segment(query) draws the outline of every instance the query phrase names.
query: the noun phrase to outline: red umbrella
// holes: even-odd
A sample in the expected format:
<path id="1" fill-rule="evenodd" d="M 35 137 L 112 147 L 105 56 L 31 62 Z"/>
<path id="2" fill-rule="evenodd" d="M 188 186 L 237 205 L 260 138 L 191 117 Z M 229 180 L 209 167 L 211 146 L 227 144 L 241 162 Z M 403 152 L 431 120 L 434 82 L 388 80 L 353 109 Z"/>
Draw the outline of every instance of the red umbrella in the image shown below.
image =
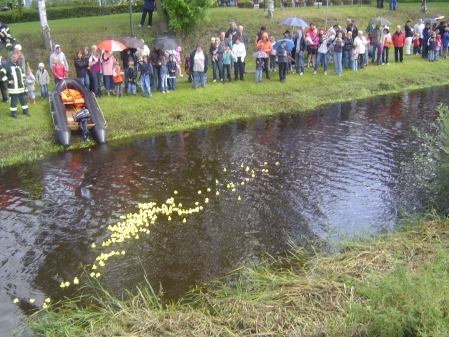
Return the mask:
<path id="1" fill-rule="evenodd" d="M 109 39 L 110 40 L 105 40 L 101 42 L 97 45 L 97 48 L 104 51 L 121 51 L 127 49 L 127 47 L 121 42 L 117 40 Z"/>

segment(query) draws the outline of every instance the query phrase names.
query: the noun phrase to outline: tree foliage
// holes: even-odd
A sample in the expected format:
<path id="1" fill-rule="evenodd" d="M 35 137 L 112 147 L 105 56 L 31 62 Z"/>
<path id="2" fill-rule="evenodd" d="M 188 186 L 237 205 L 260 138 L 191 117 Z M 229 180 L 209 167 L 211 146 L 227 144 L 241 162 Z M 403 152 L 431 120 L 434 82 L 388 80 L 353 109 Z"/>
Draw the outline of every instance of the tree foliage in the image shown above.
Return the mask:
<path id="1" fill-rule="evenodd" d="M 186 36 L 205 16 L 207 8 L 211 7 L 215 0 L 162 0 L 162 6 L 166 14 L 169 27 L 174 33 Z"/>
<path id="2" fill-rule="evenodd" d="M 429 200 L 430 206 L 445 214 L 449 214 L 449 121 L 449 108 L 441 103 L 437 109 L 439 116 L 433 126 L 435 133 L 434 135 L 429 133 L 422 132 L 418 132 L 418 136 L 422 142 L 422 152 L 415 154 L 414 168 L 416 172 L 417 181 L 423 189 L 424 194 Z"/>

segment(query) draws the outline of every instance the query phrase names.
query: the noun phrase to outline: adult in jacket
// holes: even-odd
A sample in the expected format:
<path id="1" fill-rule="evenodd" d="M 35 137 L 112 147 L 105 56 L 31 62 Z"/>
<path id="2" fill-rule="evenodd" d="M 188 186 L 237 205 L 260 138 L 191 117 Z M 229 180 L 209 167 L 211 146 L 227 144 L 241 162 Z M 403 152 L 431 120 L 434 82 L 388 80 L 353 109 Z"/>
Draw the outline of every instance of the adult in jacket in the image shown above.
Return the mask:
<path id="1" fill-rule="evenodd" d="M 155 0 L 144 0 L 143 6 L 143 10 L 141 20 L 139 24 L 139 27 L 142 27 L 144 24 L 145 19 L 148 12 L 149 19 L 148 17 L 148 28 L 151 28 L 152 22 L 152 17 L 154 10 L 154 6 Z"/>
<path id="2" fill-rule="evenodd" d="M 395 60 L 395 62 L 399 62 L 403 63 L 403 51 L 405 44 L 405 35 L 403 31 L 402 33 L 401 27 L 402 26 L 398 25 L 395 32 L 392 37 L 392 42 L 394 46 Z"/>
<path id="3" fill-rule="evenodd" d="M 160 72 L 161 64 L 160 57 L 165 53 L 157 47 L 153 47 L 153 48 L 150 53 L 149 61 L 151 64 L 153 68 L 153 74 L 150 76 L 150 80 L 151 90 L 155 92 L 156 90 L 161 88 L 161 81 Z"/>
<path id="4" fill-rule="evenodd" d="M 198 80 L 200 80 L 201 85 L 204 89 L 206 86 L 205 82 L 206 76 L 205 74 L 208 68 L 208 55 L 203 49 L 202 45 L 198 44 L 195 49 L 190 55 L 190 61 L 189 72 L 193 74 L 193 79 L 194 89 L 197 89 L 198 85 Z"/>
<path id="5" fill-rule="evenodd" d="M 424 59 L 428 57 L 428 49 L 427 42 L 430 36 L 431 32 L 430 24 L 428 21 L 425 25 L 425 27 L 422 32 L 422 45 L 421 43 L 422 49 L 422 58 Z"/>
<path id="6" fill-rule="evenodd" d="M 258 41 L 256 46 L 260 51 L 264 51 L 267 55 L 271 55 L 270 54 L 272 50 L 272 45 L 268 37 L 268 33 L 264 32 L 262 35 L 262 38 Z M 266 74 L 266 78 L 269 79 L 270 77 L 268 64 L 269 56 L 263 59 L 264 61 L 264 69 Z"/>
<path id="7" fill-rule="evenodd" d="M 25 74 L 22 73 L 22 69 L 17 63 L 19 57 L 19 53 L 14 50 L 11 56 L 11 60 L 6 63 L 1 70 L 1 80 L 6 83 L 8 93 L 10 97 L 10 107 L 11 117 L 17 119 L 17 99 L 20 102 L 22 109 L 24 115 L 30 117 L 27 104 L 25 97 L 25 86 L 24 82 Z"/>
<path id="8" fill-rule="evenodd" d="M 85 80 L 86 76 L 86 72 L 89 65 L 87 59 L 85 58 L 82 50 L 78 50 L 75 56 L 74 60 L 74 64 L 76 72 L 76 76 L 79 81 L 89 89 L 89 85 L 86 84 Z"/>
<path id="9" fill-rule="evenodd" d="M 414 30 L 411 25 L 413 20 L 409 19 L 404 27 L 405 33 L 405 55 L 412 55 L 412 50 L 411 50 L 413 35 L 414 37 Z"/>
<path id="10" fill-rule="evenodd" d="M 304 53 L 307 48 L 307 46 L 304 35 L 305 31 L 305 27 L 301 28 L 296 32 L 298 33 L 295 39 L 294 40 L 294 49 L 293 49 L 295 53 L 295 72 L 301 74 L 299 75 L 303 75 L 305 70 L 304 67 Z"/>

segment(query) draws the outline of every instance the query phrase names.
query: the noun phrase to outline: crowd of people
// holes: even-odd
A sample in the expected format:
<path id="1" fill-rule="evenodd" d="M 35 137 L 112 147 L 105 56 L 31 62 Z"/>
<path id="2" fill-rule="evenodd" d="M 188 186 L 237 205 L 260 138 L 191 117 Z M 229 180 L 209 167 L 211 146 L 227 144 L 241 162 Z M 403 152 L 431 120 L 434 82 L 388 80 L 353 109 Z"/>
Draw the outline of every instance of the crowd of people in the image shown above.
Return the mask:
<path id="1" fill-rule="evenodd" d="M 194 89 L 206 86 L 208 67 L 212 65 L 212 81 L 224 83 L 244 80 L 249 49 L 255 48 L 260 54 L 255 55 L 256 83 L 261 82 L 263 72 L 266 78 L 270 80 L 270 73 L 278 71 L 280 83 L 285 82 L 289 72 L 305 75 L 306 68 L 311 68 L 315 75 L 321 65 L 326 76 L 329 64 L 333 63 L 333 74 L 341 76 L 344 69 L 357 71 L 371 64 L 381 66 L 390 64 L 390 49 L 394 48 L 394 62 L 404 62 L 404 55 L 420 54 L 422 58 L 432 62 L 438 61 L 441 55 L 446 60 L 449 42 L 449 28 L 446 22 L 442 20 L 436 23 L 425 22 L 420 18 L 413 27 L 412 20 L 408 20 L 404 26 L 398 25 L 390 31 L 390 26 L 372 25 L 367 33 L 359 30 L 352 18 L 347 18 L 345 29 L 337 24 L 327 30 L 318 28 L 313 22 L 307 27 L 300 27 L 292 35 L 288 29 L 278 41 L 262 26 L 253 39 L 248 37 L 241 25 L 231 22 L 227 31 L 220 32 L 219 37 L 213 37 L 208 51 L 200 44 L 184 58 L 184 69 Z M 109 96 L 122 97 L 124 92 L 128 95 L 137 95 L 139 85 L 141 95 L 150 98 L 157 89 L 164 94 L 176 90 L 176 78 L 183 76 L 182 71 L 181 47 L 171 50 L 162 50 L 156 47 L 150 48 L 142 41 L 143 47 L 135 49 L 129 48 L 121 52 L 118 58 L 109 50 L 101 50 L 95 45 L 78 50 L 75 54 L 73 60 L 77 79 L 100 98 L 103 91 Z M 69 62 L 58 43 L 49 58 L 50 73 L 46 70 L 43 62 L 39 63 L 35 76 L 25 61 L 19 44 L 15 44 L 7 26 L 0 22 L 0 40 L 10 51 L 8 60 L 2 61 L 0 83 L 4 103 L 10 101 L 11 116 L 17 118 L 17 100 L 19 100 L 24 114 L 29 116 L 25 94 L 30 102 L 35 103 L 34 90 L 35 82 L 39 85 L 42 98 L 48 98 L 48 86 L 52 74 L 55 85 L 68 76 Z M 234 73 L 232 78 L 231 69 Z"/>

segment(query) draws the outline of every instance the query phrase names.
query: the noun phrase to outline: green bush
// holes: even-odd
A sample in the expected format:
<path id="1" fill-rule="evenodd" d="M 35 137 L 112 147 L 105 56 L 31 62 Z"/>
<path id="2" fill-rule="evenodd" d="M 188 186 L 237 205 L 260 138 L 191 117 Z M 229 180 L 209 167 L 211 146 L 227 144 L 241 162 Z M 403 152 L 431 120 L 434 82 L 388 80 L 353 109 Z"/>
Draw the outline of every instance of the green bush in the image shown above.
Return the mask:
<path id="1" fill-rule="evenodd" d="M 70 18 L 93 16 L 102 16 L 107 15 L 129 13 L 129 8 L 128 4 L 123 4 L 121 5 L 95 6 L 89 5 L 68 6 L 46 7 L 47 17 L 48 20 L 54 20 Z M 30 8 L 28 9 L 23 9 L 20 14 L 18 10 L 14 10 L 5 12 L 0 12 L 0 22 L 4 22 L 8 24 L 15 23 L 36 21 L 40 21 L 38 10 L 35 8 Z M 142 1 L 133 3 L 133 11 L 140 12 L 142 9 Z"/>
<path id="2" fill-rule="evenodd" d="M 439 116 L 435 123 L 431 126 L 435 129 L 435 136 L 425 132 L 417 132 L 422 144 L 422 149 L 419 153 L 415 154 L 414 163 L 411 165 L 417 179 L 418 186 L 422 191 L 421 196 L 430 203 L 427 206 L 445 214 L 449 214 L 449 116 L 449 109 L 447 106 L 440 104 L 437 109 Z"/>

